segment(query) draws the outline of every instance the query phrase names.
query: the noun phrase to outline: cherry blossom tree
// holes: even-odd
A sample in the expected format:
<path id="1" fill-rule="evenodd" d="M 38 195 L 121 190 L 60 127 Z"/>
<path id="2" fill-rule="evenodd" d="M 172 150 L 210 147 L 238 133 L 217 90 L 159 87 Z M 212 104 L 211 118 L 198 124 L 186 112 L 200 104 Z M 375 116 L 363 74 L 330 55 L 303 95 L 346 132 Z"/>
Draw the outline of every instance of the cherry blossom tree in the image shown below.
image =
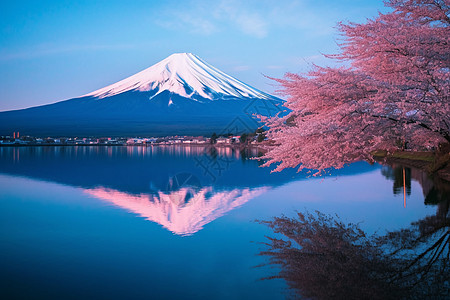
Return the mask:
<path id="1" fill-rule="evenodd" d="M 268 159 L 266 166 L 279 162 L 276 171 L 291 167 L 316 169 L 320 171 L 330 167 L 340 168 L 349 163 L 360 160 L 373 161 L 372 153 L 377 150 L 393 150 L 407 146 L 412 149 L 436 148 L 440 143 L 450 143 L 450 105 L 449 101 L 450 87 L 450 7 L 450 0 L 391 0 L 384 3 L 392 9 L 389 13 L 379 13 L 377 17 L 363 24 L 351 23 L 339 23 L 338 28 L 341 34 L 340 53 L 328 56 L 342 63 L 342 67 L 325 67 L 315 66 L 305 74 L 286 74 L 283 79 L 275 79 L 281 86 L 280 92 L 287 97 L 286 106 L 290 112 L 271 118 L 262 118 L 268 128 L 267 137 L 274 142 L 262 159 Z"/>

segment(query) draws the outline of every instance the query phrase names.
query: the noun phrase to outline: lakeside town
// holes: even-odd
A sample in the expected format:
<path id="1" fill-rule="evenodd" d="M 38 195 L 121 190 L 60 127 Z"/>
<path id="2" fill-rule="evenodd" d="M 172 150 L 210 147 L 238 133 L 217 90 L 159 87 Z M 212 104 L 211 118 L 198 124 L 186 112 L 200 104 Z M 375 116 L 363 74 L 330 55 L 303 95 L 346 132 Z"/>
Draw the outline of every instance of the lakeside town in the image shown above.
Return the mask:
<path id="1" fill-rule="evenodd" d="M 77 146 L 100 146 L 115 145 L 119 146 L 136 145 L 140 146 L 163 145 L 205 145 L 210 144 L 226 146 L 242 146 L 257 145 L 262 143 L 267 139 L 261 129 L 257 129 L 254 133 L 238 135 L 227 134 L 225 135 L 218 135 L 213 133 L 211 137 L 197 136 L 177 136 L 155 137 L 37 137 L 26 135 L 21 137 L 20 132 L 15 132 L 10 136 L 0 136 L 0 146 L 68 146 L 72 145 Z"/>

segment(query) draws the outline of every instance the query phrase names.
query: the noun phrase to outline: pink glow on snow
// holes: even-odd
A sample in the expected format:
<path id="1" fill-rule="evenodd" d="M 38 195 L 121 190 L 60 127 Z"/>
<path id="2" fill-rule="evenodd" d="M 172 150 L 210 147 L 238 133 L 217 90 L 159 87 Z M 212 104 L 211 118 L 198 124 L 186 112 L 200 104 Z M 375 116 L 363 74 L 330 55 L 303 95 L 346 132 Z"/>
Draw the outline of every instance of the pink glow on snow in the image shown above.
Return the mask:
<path id="1" fill-rule="evenodd" d="M 86 193 L 97 198 L 111 203 L 117 206 L 139 215 L 147 220 L 158 223 L 175 234 L 184 236 L 191 235 L 202 229 L 207 224 L 222 216 L 228 212 L 244 204 L 250 200 L 266 192 L 270 188 L 264 187 L 253 189 L 247 188 L 228 191 L 213 192 L 213 187 L 205 187 L 197 191 L 188 187 L 169 193 L 160 192 L 156 195 L 146 194 L 134 195 L 111 189 L 100 187 L 92 189 L 84 189 Z M 185 202 L 186 196 L 192 195 L 188 202 Z"/>

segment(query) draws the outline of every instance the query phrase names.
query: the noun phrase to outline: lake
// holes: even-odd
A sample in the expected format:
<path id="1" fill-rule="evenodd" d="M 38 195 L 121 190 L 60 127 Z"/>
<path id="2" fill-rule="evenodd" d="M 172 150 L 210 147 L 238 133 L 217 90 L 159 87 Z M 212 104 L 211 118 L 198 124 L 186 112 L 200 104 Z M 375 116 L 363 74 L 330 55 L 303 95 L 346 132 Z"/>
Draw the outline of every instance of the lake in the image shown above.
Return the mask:
<path id="1" fill-rule="evenodd" d="M 260 167 L 261 162 L 249 158 L 258 156 L 258 150 L 191 146 L 95 146 L 83 146 L 53 147 L 0 147 L 0 291 L 3 299 L 284 299 L 289 293 L 283 279 L 260 280 L 265 277 L 277 274 L 278 268 L 258 265 L 266 263 L 266 258 L 259 255 L 267 236 L 274 236 L 271 230 L 255 220 L 269 220 L 278 215 L 294 216 L 297 211 L 320 211 L 327 214 L 337 214 L 343 221 L 357 223 L 368 233 L 383 233 L 408 227 L 411 223 L 435 214 L 440 207 L 432 199 L 433 182 L 418 170 L 396 166 L 391 167 L 361 162 L 331 172 L 323 177 L 311 177 L 309 173 L 287 170 L 280 173 L 270 173 L 270 169 Z"/>

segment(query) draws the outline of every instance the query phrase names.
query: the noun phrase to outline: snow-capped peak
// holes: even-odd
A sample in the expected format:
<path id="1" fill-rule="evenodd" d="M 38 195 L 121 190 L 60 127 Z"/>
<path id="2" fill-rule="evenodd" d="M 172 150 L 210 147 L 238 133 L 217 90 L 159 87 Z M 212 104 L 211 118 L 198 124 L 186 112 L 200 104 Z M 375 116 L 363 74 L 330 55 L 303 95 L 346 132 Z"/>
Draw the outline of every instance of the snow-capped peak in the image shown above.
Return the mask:
<path id="1" fill-rule="evenodd" d="M 105 98 L 129 91 L 157 91 L 152 97 L 166 90 L 184 97 L 200 96 L 209 99 L 213 99 L 215 94 L 237 97 L 246 97 L 268 99 L 272 97 L 228 75 L 203 61 L 196 55 L 189 53 L 175 53 L 158 63 L 138 73 L 116 83 L 95 91 L 83 96 L 88 96 L 100 98 Z"/>

